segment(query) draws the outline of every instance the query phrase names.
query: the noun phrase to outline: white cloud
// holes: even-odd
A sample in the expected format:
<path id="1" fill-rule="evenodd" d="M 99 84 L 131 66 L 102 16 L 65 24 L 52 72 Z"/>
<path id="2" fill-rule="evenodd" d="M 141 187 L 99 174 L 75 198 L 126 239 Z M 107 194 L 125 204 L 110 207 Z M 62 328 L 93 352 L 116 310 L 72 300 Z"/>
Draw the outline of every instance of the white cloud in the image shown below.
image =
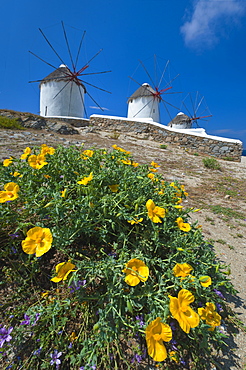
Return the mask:
<path id="1" fill-rule="evenodd" d="M 109 109 L 104 107 L 92 106 L 90 106 L 91 109 L 102 110 L 110 111 L 109 110 Z"/>
<path id="2" fill-rule="evenodd" d="M 192 0 L 194 1 L 192 14 L 189 15 L 189 19 L 182 25 L 181 30 L 186 45 L 192 47 L 211 47 L 218 42 L 220 36 L 225 26 L 236 24 L 244 14 L 246 9 L 246 3 L 239 0 Z"/>

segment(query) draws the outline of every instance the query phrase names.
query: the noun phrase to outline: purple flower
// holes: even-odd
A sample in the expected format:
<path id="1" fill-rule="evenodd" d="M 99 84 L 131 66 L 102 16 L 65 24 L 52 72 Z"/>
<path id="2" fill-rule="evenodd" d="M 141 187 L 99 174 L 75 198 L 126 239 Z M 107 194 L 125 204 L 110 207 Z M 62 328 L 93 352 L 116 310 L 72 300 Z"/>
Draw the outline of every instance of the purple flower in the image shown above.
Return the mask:
<path id="1" fill-rule="evenodd" d="M 176 326 L 174 322 L 172 322 L 174 321 L 170 322 L 170 326 L 173 332 L 174 331 L 176 330 Z"/>
<path id="2" fill-rule="evenodd" d="M 61 360 L 59 358 L 62 354 L 62 352 L 59 352 L 58 354 L 58 350 L 54 350 L 54 353 L 49 355 L 52 359 L 50 362 L 51 365 L 56 364 L 56 365 L 60 365 L 61 364 Z"/>
<path id="3" fill-rule="evenodd" d="M 143 316 L 141 315 L 137 315 L 136 317 L 136 321 L 137 320 L 140 327 L 146 326 L 145 325 L 145 321 L 144 323 Z"/>
<path id="4" fill-rule="evenodd" d="M 12 245 L 11 249 L 14 254 L 18 253 L 17 252 L 16 248 L 13 246 Z"/>
<path id="5" fill-rule="evenodd" d="M 222 306 L 218 303 L 216 303 L 216 305 L 218 312 L 224 311 L 223 310 Z"/>
<path id="6" fill-rule="evenodd" d="M 42 349 L 42 347 L 38 348 L 40 349 L 34 351 L 33 354 L 34 355 L 38 356 L 40 353 Z"/>
<path id="7" fill-rule="evenodd" d="M 141 363 L 142 360 L 142 356 L 138 354 L 135 354 L 134 358 L 135 356 L 135 358 L 138 363 Z"/>
<path id="8" fill-rule="evenodd" d="M 170 341 L 171 346 L 171 350 L 174 351 L 178 351 L 178 348 L 176 347 L 177 341 L 173 339 Z"/>
<path id="9" fill-rule="evenodd" d="M 76 282 L 77 281 L 73 281 L 71 286 L 67 287 L 71 290 L 71 293 L 74 293 L 76 289 L 77 290 L 78 290 L 82 287 L 85 286 L 86 282 L 86 280 L 79 280 Z"/>
<path id="10" fill-rule="evenodd" d="M 108 252 L 108 256 L 113 256 L 111 257 L 115 258 L 117 257 L 117 253 L 112 251 L 109 253 Z"/>
<path id="11" fill-rule="evenodd" d="M 17 238 L 20 236 L 18 233 L 11 233 L 13 234 L 9 234 L 9 235 L 12 239 Z"/>
<path id="12" fill-rule="evenodd" d="M 6 327 L 1 327 L 0 330 L 0 348 L 2 348 L 4 344 L 5 341 L 8 342 L 12 339 L 12 336 L 10 336 L 11 331 L 12 333 L 13 327 L 11 327 L 8 329 L 4 328 Z"/>
<path id="13" fill-rule="evenodd" d="M 221 299 L 225 299 L 225 298 L 222 293 L 218 290 L 217 289 L 213 289 L 213 290 Z"/>
<path id="14" fill-rule="evenodd" d="M 36 313 L 35 315 L 35 319 L 33 324 L 31 325 L 34 326 L 36 324 L 39 319 L 41 315 L 40 313 Z"/>
<path id="15" fill-rule="evenodd" d="M 20 325 L 30 325 L 30 316 L 29 316 L 26 314 L 24 314 L 24 321 L 21 322 Z"/>
<path id="16" fill-rule="evenodd" d="M 182 358 L 180 360 L 180 364 L 184 366 L 188 366 L 187 365 L 186 361 Z"/>

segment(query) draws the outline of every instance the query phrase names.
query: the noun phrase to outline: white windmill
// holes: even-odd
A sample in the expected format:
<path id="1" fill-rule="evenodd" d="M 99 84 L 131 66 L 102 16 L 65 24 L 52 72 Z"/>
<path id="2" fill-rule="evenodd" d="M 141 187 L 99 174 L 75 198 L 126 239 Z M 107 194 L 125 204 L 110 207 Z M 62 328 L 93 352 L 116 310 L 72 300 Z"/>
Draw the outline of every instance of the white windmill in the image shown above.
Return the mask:
<path id="1" fill-rule="evenodd" d="M 146 73 L 151 84 L 147 83 L 140 84 L 131 77 L 130 78 L 137 83 L 140 87 L 129 97 L 127 101 L 128 107 L 127 118 L 136 119 L 149 119 L 155 122 L 160 123 L 160 103 L 163 103 L 164 107 L 170 118 L 171 118 L 167 105 L 171 106 L 177 110 L 178 108 L 163 99 L 162 94 L 176 94 L 176 92 L 169 92 L 170 89 L 172 89 L 171 83 L 178 77 L 178 74 L 175 78 L 167 80 L 165 78 L 165 73 L 169 65 L 170 61 L 167 61 L 166 65 L 163 71 L 160 79 L 158 85 L 154 82 L 141 60 L 140 62 Z M 163 84 L 163 80 L 165 84 L 163 88 L 160 88 L 161 84 Z M 155 62 L 156 65 L 156 59 Z"/>
<path id="2" fill-rule="evenodd" d="M 73 59 L 64 24 L 61 21 L 65 40 L 71 63 L 71 67 L 69 67 L 59 55 L 41 29 L 38 29 L 52 50 L 56 55 L 62 64 L 58 68 L 31 52 L 30 53 L 53 68 L 55 70 L 42 80 L 30 81 L 31 82 L 40 82 L 40 112 L 41 116 L 58 117 L 83 118 L 85 113 L 87 117 L 84 100 L 85 93 L 89 96 L 98 107 L 103 110 L 91 95 L 85 87 L 85 85 L 88 85 L 99 90 L 110 93 L 110 92 L 94 85 L 84 80 L 84 76 L 93 75 L 111 72 L 112 71 L 91 72 L 87 73 L 87 69 L 90 65 L 90 63 L 102 50 L 101 48 L 89 61 L 84 64 L 82 68 L 77 69 L 78 62 L 83 40 L 85 35 L 85 30 L 81 38 L 75 60 Z"/>
<path id="3" fill-rule="evenodd" d="M 147 83 L 143 83 L 141 87 L 136 90 L 130 97 L 127 102 L 128 104 L 128 109 L 127 118 L 151 118 L 155 122 L 159 122 L 160 120 L 159 107 L 160 99 L 158 95 L 156 95 L 156 91 Z"/>
<path id="4" fill-rule="evenodd" d="M 84 95 L 86 92 L 84 85 L 80 82 L 76 80 L 71 79 L 68 67 L 61 63 L 60 67 L 51 73 L 40 82 L 40 115 L 43 116 L 53 117 L 57 116 L 68 117 L 76 117 L 80 118 L 84 117 Z"/>

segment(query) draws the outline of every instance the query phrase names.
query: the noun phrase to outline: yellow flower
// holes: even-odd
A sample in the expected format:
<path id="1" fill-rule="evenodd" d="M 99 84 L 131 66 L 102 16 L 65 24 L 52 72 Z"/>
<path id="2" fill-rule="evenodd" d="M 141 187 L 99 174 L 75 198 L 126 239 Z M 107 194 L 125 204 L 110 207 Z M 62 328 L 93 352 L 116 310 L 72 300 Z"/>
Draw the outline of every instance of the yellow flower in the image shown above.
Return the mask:
<path id="1" fill-rule="evenodd" d="M 23 177 L 23 175 L 16 171 L 13 173 L 11 173 L 9 174 L 15 177 Z"/>
<path id="2" fill-rule="evenodd" d="M 88 158 L 93 156 L 94 152 L 95 151 L 89 150 L 84 150 L 82 154 L 81 153 L 81 158 L 87 160 Z"/>
<path id="3" fill-rule="evenodd" d="M 149 199 L 146 203 L 146 206 L 148 211 L 148 215 L 151 220 L 155 223 L 162 223 L 160 217 L 163 218 L 165 217 L 166 210 L 163 208 L 154 205 L 156 204 L 152 201 L 154 200 Z"/>
<path id="4" fill-rule="evenodd" d="M 182 263 L 184 264 L 177 263 L 173 269 L 173 274 L 174 272 L 175 277 L 184 277 L 188 276 L 193 269 L 188 263 Z"/>
<path id="5" fill-rule="evenodd" d="M 150 173 L 146 176 L 152 180 L 156 177 L 155 176 L 153 173 Z"/>
<path id="6" fill-rule="evenodd" d="M 55 153 L 55 149 L 52 147 L 47 146 L 46 144 L 42 144 L 41 149 L 41 153 L 39 154 L 43 155 L 50 154 L 48 155 L 53 155 Z"/>
<path id="7" fill-rule="evenodd" d="M 133 286 L 137 286 L 140 282 L 140 281 L 144 282 L 148 279 L 149 273 L 149 269 L 145 264 L 144 262 L 138 259 L 132 259 L 126 263 L 126 267 L 122 272 L 126 273 L 125 281 L 128 285 Z"/>
<path id="8" fill-rule="evenodd" d="M 149 171 L 153 172 L 157 172 L 159 170 L 155 168 L 149 168 Z"/>
<path id="9" fill-rule="evenodd" d="M 124 164 L 131 165 L 131 160 L 122 160 L 120 161 Z"/>
<path id="10" fill-rule="evenodd" d="M 89 181 L 90 182 L 93 178 L 93 173 L 92 171 L 88 177 L 85 177 L 81 180 L 77 182 L 78 184 L 87 185 Z"/>
<path id="11" fill-rule="evenodd" d="M 212 303 L 207 302 L 206 304 L 206 308 L 198 308 L 198 312 L 201 318 L 201 319 L 206 321 L 206 324 L 210 325 L 209 331 L 214 331 L 215 327 L 220 325 L 221 323 L 221 317 L 215 310 L 215 305 Z"/>
<path id="12" fill-rule="evenodd" d="M 176 362 L 176 363 L 180 362 L 178 360 L 177 352 L 175 351 L 170 351 L 169 354 L 171 360 Z"/>
<path id="13" fill-rule="evenodd" d="M 136 168 L 138 165 L 139 167 L 139 163 L 137 163 L 133 161 L 132 161 L 131 165 Z"/>
<path id="14" fill-rule="evenodd" d="M 5 203 L 5 202 L 14 200 L 17 198 L 18 198 L 19 185 L 13 182 L 10 182 L 4 185 L 4 187 L 5 191 L 0 191 L 0 203 Z"/>
<path id="15" fill-rule="evenodd" d="M 201 276 L 199 279 L 201 284 L 203 287 L 207 287 L 211 285 L 212 283 L 211 277 L 209 276 Z"/>
<path id="16" fill-rule="evenodd" d="M 152 167 L 157 168 L 161 166 L 156 163 L 157 162 L 152 161 L 151 164 Z"/>
<path id="17" fill-rule="evenodd" d="M 12 157 L 9 158 L 4 160 L 3 162 L 3 166 L 7 167 L 12 163 L 13 159 Z"/>
<path id="18" fill-rule="evenodd" d="M 136 218 L 132 219 L 134 220 L 129 220 L 128 223 L 132 224 L 130 225 L 137 224 L 143 221 L 143 218 L 138 219 Z"/>
<path id="19" fill-rule="evenodd" d="M 170 301 L 170 311 L 173 317 L 178 321 L 181 328 L 184 332 L 189 333 L 191 328 L 197 327 L 199 324 L 199 315 L 192 309 L 191 309 L 190 305 L 194 300 L 194 295 L 189 291 L 185 289 L 181 289 L 178 294 L 178 298 L 169 295 Z"/>
<path id="20" fill-rule="evenodd" d="M 172 331 L 169 325 L 162 323 L 160 317 L 158 317 L 148 325 L 145 332 L 146 334 L 146 340 L 148 352 L 149 356 L 153 358 L 153 360 L 159 362 L 164 361 L 167 357 L 167 352 L 163 342 L 169 342 L 172 338 Z"/>
<path id="21" fill-rule="evenodd" d="M 46 160 L 44 155 L 42 154 L 38 154 L 40 155 L 30 155 L 28 159 L 28 162 L 31 167 L 35 169 L 40 169 L 44 166 L 48 164 L 45 160 Z"/>
<path id="22" fill-rule="evenodd" d="M 70 342 L 73 342 L 79 337 L 75 335 L 77 334 L 73 331 L 70 336 L 70 338 L 69 336 Z"/>
<path id="23" fill-rule="evenodd" d="M 180 217 L 178 217 L 175 222 L 177 223 L 180 230 L 187 232 L 191 230 L 191 227 L 189 223 L 184 223 L 182 218 Z"/>
<path id="24" fill-rule="evenodd" d="M 126 151 L 126 150 L 120 147 L 119 147 L 115 144 L 111 146 L 114 148 L 114 149 L 124 153 L 128 154 L 132 153 L 130 151 Z"/>
<path id="25" fill-rule="evenodd" d="M 174 208 L 178 209 L 182 209 L 184 207 L 180 205 L 174 205 Z"/>
<path id="26" fill-rule="evenodd" d="M 176 203 L 177 204 L 183 203 L 182 202 L 182 198 L 179 198 L 178 196 Z"/>
<path id="27" fill-rule="evenodd" d="M 61 197 L 65 197 L 65 196 L 67 189 L 63 189 L 65 190 L 61 191 Z"/>
<path id="28" fill-rule="evenodd" d="M 36 257 L 39 257 L 50 250 L 53 239 L 51 232 L 49 228 L 35 227 L 34 227 L 27 232 L 27 236 L 25 240 L 22 241 L 22 248 L 25 253 L 30 254 L 36 254 Z"/>
<path id="29" fill-rule="evenodd" d="M 31 148 L 30 147 L 26 147 L 23 154 L 21 155 L 20 159 L 26 159 L 31 152 Z"/>
<path id="30" fill-rule="evenodd" d="M 48 179 L 52 177 L 49 175 L 44 174 L 44 176 L 47 180 Z"/>
<path id="31" fill-rule="evenodd" d="M 117 184 L 113 184 L 115 185 L 109 185 L 110 190 L 113 192 L 118 192 L 119 185 Z"/>
<path id="32" fill-rule="evenodd" d="M 50 280 L 54 282 L 59 282 L 62 280 L 66 280 L 70 272 L 77 271 L 73 268 L 75 268 L 75 265 L 71 263 L 71 260 L 67 261 L 69 262 L 64 262 L 57 264 L 55 268 L 57 276 L 56 276 Z"/>
<path id="33" fill-rule="evenodd" d="M 44 298 L 48 296 L 49 295 L 49 291 L 46 291 L 41 293 L 42 298 Z"/>
<path id="34" fill-rule="evenodd" d="M 176 189 L 178 189 L 174 182 L 172 182 L 168 185 L 175 188 Z"/>

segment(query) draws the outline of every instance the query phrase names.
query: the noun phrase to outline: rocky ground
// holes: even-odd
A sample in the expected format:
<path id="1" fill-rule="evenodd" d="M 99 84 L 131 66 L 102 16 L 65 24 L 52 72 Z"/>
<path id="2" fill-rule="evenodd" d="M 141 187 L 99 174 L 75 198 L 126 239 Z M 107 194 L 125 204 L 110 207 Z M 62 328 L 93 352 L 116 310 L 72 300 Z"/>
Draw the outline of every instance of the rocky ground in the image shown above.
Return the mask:
<path id="1" fill-rule="evenodd" d="M 175 147 L 168 146 L 165 150 L 160 148 L 160 144 L 149 140 L 145 140 L 123 134 L 102 131 L 95 127 L 78 128 L 78 134 L 72 135 L 64 135 L 48 130 L 35 130 L 30 128 L 23 130 L 6 130 L 0 129 L 0 161 L 11 156 L 19 156 L 26 146 L 39 146 L 44 143 L 54 146 L 61 145 L 67 146 L 72 145 L 84 145 L 85 150 L 90 147 L 110 148 L 114 143 L 132 152 L 135 160 L 140 163 L 149 163 L 153 160 L 161 166 L 159 172 L 163 173 L 164 177 L 169 181 L 177 180 L 183 184 L 190 195 L 185 202 L 186 206 L 200 208 L 199 212 L 193 213 L 192 218 L 199 221 L 206 239 L 209 239 L 214 246 L 218 259 L 230 266 L 232 283 L 238 291 L 238 296 L 230 298 L 232 308 L 236 311 L 238 328 L 235 333 L 230 333 L 227 343 L 233 350 L 233 355 L 221 354 L 220 362 L 223 369 L 227 370 L 246 369 L 246 281 L 245 277 L 246 267 L 246 157 L 242 157 L 241 163 L 218 160 L 221 170 L 212 170 L 204 167 L 203 156 L 191 154 Z"/>

